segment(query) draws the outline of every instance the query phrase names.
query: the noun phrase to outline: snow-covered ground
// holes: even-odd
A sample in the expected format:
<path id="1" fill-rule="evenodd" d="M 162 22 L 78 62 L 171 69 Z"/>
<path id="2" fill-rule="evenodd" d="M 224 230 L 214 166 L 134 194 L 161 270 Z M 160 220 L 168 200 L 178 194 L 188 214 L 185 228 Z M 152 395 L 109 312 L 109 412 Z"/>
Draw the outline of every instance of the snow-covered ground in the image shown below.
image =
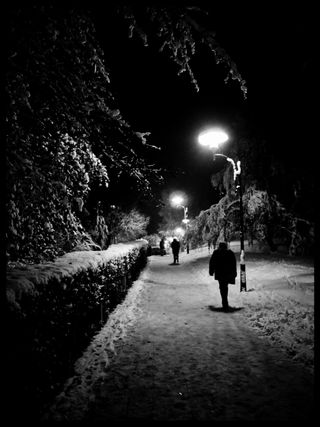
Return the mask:
<path id="1" fill-rule="evenodd" d="M 306 261 L 285 256 L 246 252 L 246 270 L 247 292 L 240 292 L 239 274 L 235 285 L 229 285 L 229 303 L 235 307 L 244 307 L 240 314 L 245 317 L 249 325 L 272 341 L 278 344 L 287 352 L 313 371 L 314 353 L 314 268 L 310 261 Z M 209 256 L 205 248 L 194 251 L 193 257 L 204 262 L 199 272 L 203 277 L 207 277 L 207 264 Z"/>
<path id="2" fill-rule="evenodd" d="M 314 304 L 312 280 L 313 268 L 311 264 L 284 257 L 280 258 L 261 254 L 246 254 L 247 292 L 240 292 L 239 278 L 235 285 L 229 285 L 229 304 L 235 308 L 237 323 L 230 316 L 225 326 L 234 330 L 238 327 L 242 338 L 226 349 L 230 358 L 241 357 L 245 347 L 241 340 L 251 339 L 246 329 L 242 330 L 241 325 L 247 326 L 268 340 L 290 360 L 299 364 L 313 375 L 314 317 Z M 152 286 L 159 292 L 158 284 L 150 273 L 150 262 L 157 275 L 160 285 L 166 285 L 164 289 L 169 289 L 168 297 L 162 294 L 160 298 L 174 298 L 173 290 L 175 286 L 168 265 L 171 259 L 171 254 L 164 257 L 152 256 L 147 267 L 130 289 L 125 300 L 114 311 L 103 328 L 94 338 L 89 346 L 75 365 L 75 375 L 68 380 L 62 392 L 46 415 L 48 419 L 59 419 L 61 414 L 70 414 L 71 419 L 82 419 L 91 403 L 95 401 L 94 385 L 106 378 L 108 366 L 117 360 L 119 351 L 126 341 L 126 336 L 131 334 L 135 342 L 143 333 L 136 330 L 146 323 L 141 321 L 142 312 L 141 300 L 146 301 L 146 297 Z M 217 284 L 208 274 L 209 253 L 205 248 L 181 254 L 178 268 L 181 272 L 181 283 L 189 282 L 182 298 L 191 308 L 201 296 L 201 304 L 207 299 L 221 303 Z M 159 365 L 164 364 L 160 369 L 164 370 L 167 364 L 173 363 L 171 358 L 177 358 L 177 348 L 173 347 L 170 354 L 159 356 L 159 349 L 163 349 L 163 344 L 150 358 L 143 349 L 137 350 L 140 354 L 135 354 L 134 350 L 126 356 L 128 363 L 146 358 L 146 365 L 153 356 Z M 191 318 L 192 311 L 183 312 L 187 340 L 195 326 Z M 293 280 L 287 280 L 298 276 L 308 278 L 309 282 L 304 290 L 292 286 Z M 166 327 L 171 329 L 171 335 L 175 337 L 179 328 L 168 318 Z M 190 349 L 190 342 L 187 344 L 192 358 L 204 345 L 193 344 L 195 349 Z M 223 333 L 225 317 L 220 317 L 217 325 Z M 149 299 L 149 303 L 144 309 L 152 310 L 153 303 L 156 308 L 158 303 Z M 222 335 L 217 335 L 221 342 L 215 344 L 222 346 L 226 344 Z M 148 322 L 152 327 L 152 311 L 147 316 Z M 207 328 L 208 317 L 203 317 L 203 325 Z M 254 344 L 257 354 L 262 350 Z M 255 356 L 249 356 L 259 366 Z M 206 363 L 201 360 L 203 353 L 197 363 Z M 182 360 L 188 360 L 185 352 Z M 199 286 L 190 286 L 191 281 Z M 213 310 L 219 310 L 217 305 Z"/>
<path id="3" fill-rule="evenodd" d="M 246 264 L 247 276 L 247 292 L 239 293 L 239 286 L 231 287 L 231 300 L 235 305 L 244 307 L 241 313 L 253 328 L 279 345 L 295 359 L 299 361 L 312 370 L 314 358 L 314 287 L 313 266 L 298 263 L 294 264 L 294 260 L 277 259 L 265 255 L 249 254 Z"/>

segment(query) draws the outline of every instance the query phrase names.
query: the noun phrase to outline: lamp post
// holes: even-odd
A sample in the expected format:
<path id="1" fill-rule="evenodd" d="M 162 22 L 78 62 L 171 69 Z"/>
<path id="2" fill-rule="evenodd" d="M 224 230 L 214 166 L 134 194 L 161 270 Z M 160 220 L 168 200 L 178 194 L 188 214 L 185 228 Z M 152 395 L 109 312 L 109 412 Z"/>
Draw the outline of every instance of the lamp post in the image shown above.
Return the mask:
<path id="1" fill-rule="evenodd" d="M 244 224 L 243 201 L 242 193 L 241 170 L 241 162 L 239 161 L 236 162 L 232 159 L 223 154 L 215 153 L 213 151 L 213 161 L 219 156 L 224 158 L 231 163 L 233 167 L 234 181 L 238 180 L 236 187 L 239 191 L 239 202 L 240 224 L 240 292 L 246 291 L 246 272 L 245 263 L 244 240 Z M 223 130 L 217 129 L 211 129 L 204 132 L 199 135 L 198 140 L 201 145 L 207 146 L 212 149 L 217 149 L 220 145 L 228 140 L 228 136 Z"/>
<path id="2" fill-rule="evenodd" d="M 187 233 L 189 220 L 188 217 L 188 207 L 183 205 L 182 206 L 183 200 L 184 200 L 182 196 L 178 195 L 176 195 L 171 198 L 171 203 L 176 207 L 182 207 L 184 211 L 184 217 L 182 221 L 185 224 L 186 230 Z M 186 250 L 187 250 L 187 254 L 189 254 L 189 243 L 187 239 Z"/>
<path id="3" fill-rule="evenodd" d="M 188 255 L 189 253 L 189 243 L 188 228 L 188 224 L 190 220 L 187 217 L 187 208 L 185 208 L 184 211 L 184 219 L 181 221 L 185 224 L 187 236 L 186 239 L 187 239 L 186 244 L 186 249 Z"/>

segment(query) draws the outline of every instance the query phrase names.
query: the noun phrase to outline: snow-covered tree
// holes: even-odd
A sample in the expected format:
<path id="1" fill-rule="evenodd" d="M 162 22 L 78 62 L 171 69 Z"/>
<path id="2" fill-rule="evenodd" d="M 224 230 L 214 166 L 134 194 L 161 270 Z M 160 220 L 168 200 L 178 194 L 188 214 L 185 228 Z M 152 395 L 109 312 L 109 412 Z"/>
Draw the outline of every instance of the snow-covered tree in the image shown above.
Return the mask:
<path id="1" fill-rule="evenodd" d="M 80 218 L 83 209 L 93 209 L 87 203 L 89 194 L 96 189 L 105 188 L 122 175 L 127 175 L 139 191 L 152 194 L 152 184 L 162 178 L 158 168 L 148 160 L 149 153 L 157 149 L 147 143 L 148 132 L 133 129 L 121 113 L 113 92 L 108 60 L 98 42 L 90 4 L 87 8 L 49 3 L 39 4 L 35 2 L 19 6 L 13 5 L 10 11 L 8 42 L 8 64 L 6 76 L 7 114 L 7 224 L 7 253 L 10 260 L 28 260 L 32 262 L 54 257 L 77 246 L 87 235 Z M 227 53 L 217 42 L 214 34 L 202 25 L 203 12 L 198 8 L 169 6 L 164 7 L 138 6 L 131 7 L 110 2 L 104 12 L 110 17 L 117 15 L 127 24 L 129 36 L 138 35 L 146 45 L 167 54 L 177 66 L 177 73 L 187 73 L 194 87 L 199 90 L 191 65 L 197 46 L 206 47 L 218 63 L 224 64 L 226 71 L 226 80 L 230 77 L 239 83 L 242 93 L 246 97 L 246 86 L 236 66 Z"/>
<path id="2" fill-rule="evenodd" d="M 111 175 L 128 174 L 141 191 L 150 192 L 152 180 L 158 180 L 158 171 L 144 160 L 143 152 L 149 150 L 145 133 L 134 131 L 121 115 L 113 96 L 108 72 L 103 60 L 103 53 L 96 40 L 93 24 L 87 15 L 66 10 L 62 11 L 45 5 L 38 7 L 26 7 L 17 11 L 12 20 L 9 42 L 9 54 L 7 80 L 8 109 L 7 114 L 7 210 L 8 216 L 7 249 L 10 259 L 38 260 L 52 257 L 76 246 L 87 237 L 78 215 L 86 205 L 87 197 L 92 189 L 108 187 Z"/>
<path id="3" fill-rule="evenodd" d="M 237 81 L 245 99 L 247 95 L 247 89 L 246 82 L 241 75 L 235 63 L 224 48 L 218 43 L 215 32 L 204 24 L 207 13 L 204 8 L 176 4 L 154 5 L 134 5 L 126 3 L 117 5 L 116 9 L 127 22 L 129 31 L 129 37 L 139 37 L 146 47 L 156 47 L 159 51 L 169 56 L 176 66 L 179 75 L 186 73 L 196 90 L 200 90 L 197 79 L 192 69 L 192 60 L 201 48 L 211 56 L 217 64 L 223 65 L 226 75 L 225 80 L 226 84 L 229 80 Z"/>
<path id="4" fill-rule="evenodd" d="M 147 233 L 146 229 L 150 219 L 135 209 L 133 209 L 127 213 L 123 214 L 120 222 L 119 227 L 118 241 L 125 242 L 137 239 L 142 237 L 146 235 Z"/>

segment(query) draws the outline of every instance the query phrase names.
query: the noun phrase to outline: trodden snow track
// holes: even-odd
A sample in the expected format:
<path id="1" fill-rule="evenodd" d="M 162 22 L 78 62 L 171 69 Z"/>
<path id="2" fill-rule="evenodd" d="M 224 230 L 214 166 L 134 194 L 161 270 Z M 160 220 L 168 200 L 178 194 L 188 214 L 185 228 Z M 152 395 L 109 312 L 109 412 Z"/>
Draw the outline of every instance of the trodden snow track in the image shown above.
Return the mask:
<path id="1" fill-rule="evenodd" d="M 86 362 L 87 367 L 73 378 L 46 415 L 46 419 L 99 422 L 109 420 L 139 419 L 148 420 L 204 420 L 229 421 L 233 420 L 264 421 L 311 420 L 313 416 L 313 377 L 311 373 L 289 358 L 285 352 L 249 327 L 242 312 L 247 309 L 240 301 L 238 285 L 230 286 L 229 303 L 238 309 L 228 314 L 220 311 L 221 302 L 217 284 L 208 274 L 207 265 L 201 257 L 195 257 L 190 253 L 181 255 L 181 264 L 173 266 L 171 256 L 152 256 L 146 269 L 130 290 L 126 299 L 109 320 L 100 335 L 98 349 L 92 350 L 94 357 Z M 119 337 L 112 340 L 110 334 Z"/>

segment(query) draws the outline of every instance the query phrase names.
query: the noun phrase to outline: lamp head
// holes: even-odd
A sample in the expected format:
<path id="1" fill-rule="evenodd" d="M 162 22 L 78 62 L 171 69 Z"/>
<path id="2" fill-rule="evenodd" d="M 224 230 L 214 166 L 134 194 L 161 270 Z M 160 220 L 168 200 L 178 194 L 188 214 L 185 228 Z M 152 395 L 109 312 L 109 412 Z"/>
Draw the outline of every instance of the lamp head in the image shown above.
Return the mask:
<path id="1" fill-rule="evenodd" d="M 222 130 L 218 128 L 212 128 L 202 132 L 198 137 L 198 141 L 200 145 L 207 146 L 210 148 L 218 148 L 222 143 L 226 142 L 229 138 L 227 134 Z"/>
<path id="2" fill-rule="evenodd" d="M 182 196 L 176 195 L 171 198 L 171 203 L 175 206 L 181 206 L 184 200 Z"/>

